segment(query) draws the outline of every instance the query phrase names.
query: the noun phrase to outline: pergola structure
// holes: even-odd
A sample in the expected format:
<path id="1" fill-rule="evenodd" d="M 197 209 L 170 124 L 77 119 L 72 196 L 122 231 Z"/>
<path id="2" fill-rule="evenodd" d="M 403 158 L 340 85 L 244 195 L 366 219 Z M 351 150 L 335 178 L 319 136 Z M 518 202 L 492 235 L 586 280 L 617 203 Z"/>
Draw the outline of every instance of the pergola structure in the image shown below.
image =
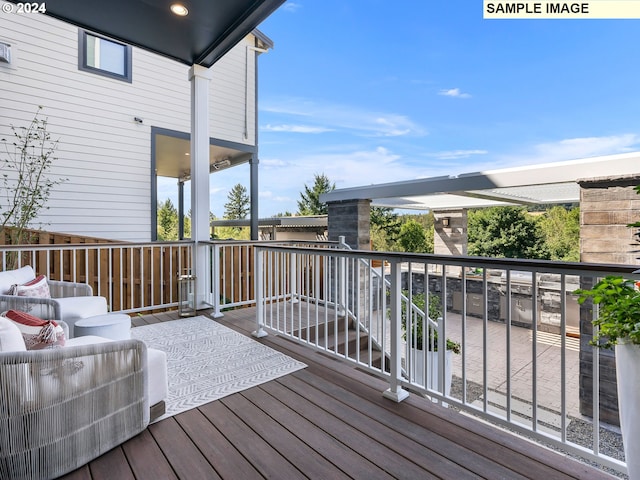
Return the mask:
<path id="1" fill-rule="evenodd" d="M 339 202 L 353 200 L 371 200 L 371 205 L 395 208 L 438 211 L 459 208 L 476 208 L 494 206 L 533 204 L 557 204 L 578 202 L 580 198 L 579 179 L 631 175 L 640 173 L 640 152 L 623 154 L 479 172 L 474 172 L 451 176 L 434 177 L 405 181 L 350 188 L 337 189 L 321 196 L 321 202 Z"/>
<path id="2" fill-rule="evenodd" d="M 192 233 L 192 239 L 197 242 L 209 241 L 209 188 L 210 158 L 209 85 L 211 78 L 210 67 L 281 5 L 286 0 L 190 0 L 186 1 L 146 0 L 112 0 L 107 2 L 99 0 L 57 0 L 46 3 L 46 14 L 68 23 L 163 56 L 190 66 L 189 79 L 191 86 L 191 150 L 190 154 Z M 257 235 L 258 206 L 257 201 L 258 177 L 257 157 L 251 164 L 250 170 L 252 197 L 251 218 L 256 220 L 252 224 L 252 231 Z M 206 264 L 206 251 L 203 245 L 197 246 L 194 264 L 196 270 Z M 205 282 L 200 282 L 197 293 L 198 305 L 203 305 Z"/>
<path id="3" fill-rule="evenodd" d="M 640 152 L 630 153 L 535 165 L 412 180 L 340 189 L 321 195 L 320 200 L 329 204 L 329 238 L 333 240 L 345 235 L 348 244 L 356 248 L 369 249 L 369 205 L 410 210 L 434 211 L 436 220 L 436 237 L 440 235 L 445 252 L 466 255 L 466 209 L 510 205 L 563 204 L 580 202 L 581 182 L 596 179 L 635 178 L 640 176 Z"/>

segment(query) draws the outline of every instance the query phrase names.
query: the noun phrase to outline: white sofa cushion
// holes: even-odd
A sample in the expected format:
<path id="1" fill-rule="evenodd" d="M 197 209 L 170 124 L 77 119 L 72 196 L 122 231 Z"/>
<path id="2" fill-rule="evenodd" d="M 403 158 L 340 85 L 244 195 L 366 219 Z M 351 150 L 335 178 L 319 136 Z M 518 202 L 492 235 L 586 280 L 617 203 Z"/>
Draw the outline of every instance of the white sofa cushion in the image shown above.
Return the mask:
<path id="1" fill-rule="evenodd" d="M 94 316 L 106 314 L 108 311 L 107 303 L 105 297 L 95 296 L 79 296 L 77 297 L 68 297 L 56 299 L 60 306 L 61 316 L 60 320 L 65 321 L 69 327 L 69 337 L 74 337 L 74 330 L 75 322 L 80 319 Z"/>
<path id="2" fill-rule="evenodd" d="M 151 348 L 147 348 L 148 387 L 149 397 L 149 405 L 153 405 L 166 399 L 168 395 L 168 378 L 166 353 L 160 350 Z M 66 342 L 65 347 L 110 342 L 111 340 L 97 336 L 88 335 L 69 339 Z"/>
<path id="3" fill-rule="evenodd" d="M 26 351 L 26 346 L 19 328 L 10 320 L 4 317 L 0 316 L 0 352 Z"/>
<path id="4" fill-rule="evenodd" d="M 25 266 L 18 269 L 0 272 L 0 295 L 6 295 L 10 294 L 12 286 L 17 284 L 21 285 L 35 279 L 35 272 L 31 266 Z"/>
<path id="5" fill-rule="evenodd" d="M 151 348 L 147 348 L 149 379 L 149 404 L 154 405 L 157 403 L 166 399 L 168 395 L 168 383 L 167 360 L 166 353 L 163 351 Z"/>
<path id="6" fill-rule="evenodd" d="M 65 344 L 65 347 L 79 346 L 86 345 L 104 343 L 112 341 L 102 337 L 89 335 L 87 336 L 77 337 L 68 339 Z"/>

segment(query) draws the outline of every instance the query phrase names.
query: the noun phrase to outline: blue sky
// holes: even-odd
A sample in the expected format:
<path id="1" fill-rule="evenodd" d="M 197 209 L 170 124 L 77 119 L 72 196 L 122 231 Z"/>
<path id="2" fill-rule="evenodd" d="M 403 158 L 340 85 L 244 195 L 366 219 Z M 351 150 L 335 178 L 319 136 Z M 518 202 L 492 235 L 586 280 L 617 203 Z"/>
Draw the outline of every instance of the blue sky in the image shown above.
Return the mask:
<path id="1" fill-rule="evenodd" d="M 640 150 L 640 102 L 637 51 L 640 40 L 640 20 L 482 20 L 482 0 L 448 0 L 444 3 L 421 0 L 289 0 L 258 28 L 274 41 L 275 48 L 259 58 L 260 217 L 267 217 L 285 211 L 295 213 L 304 185 L 312 185 L 314 174 L 325 173 L 339 188 L 589 157 Z M 248 164 L 212 176 L 212 212 L 221 218 L 229 189 L 237 182 L 249 187 Z"/>

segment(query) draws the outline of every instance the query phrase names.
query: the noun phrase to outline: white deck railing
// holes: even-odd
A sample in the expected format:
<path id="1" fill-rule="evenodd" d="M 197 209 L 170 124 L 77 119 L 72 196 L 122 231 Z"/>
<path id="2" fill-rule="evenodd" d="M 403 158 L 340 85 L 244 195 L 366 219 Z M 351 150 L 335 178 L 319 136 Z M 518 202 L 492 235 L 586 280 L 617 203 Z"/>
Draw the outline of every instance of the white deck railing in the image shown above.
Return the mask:
<path id="1" fill-rule="evenodd" d="M 631 273 L 638 267 L 354 251 L 339 248 L 337 243 L 207 242 L 209 255 L 205 281 L 208 300 L 217 316 L 226 309 L 256 304 L 258 333 L 270 330 L 346 360 L 389 381 L 388 396 L 399 399 L 409 390 L 619 471 L 625 471 L 621 448 L 610 446 L 609 437 L 620 440 L 605 411 L 611 380 L 601 376 L 601 363 L 611 362 L 611 355 L 589 346 L 592 311 L 578 308 L 573 290 L 592 284 L 607 273 L 639 278 Z M 178 299 L 177 276 L 192 268 L 194 242 L 167 243 L 0 246 L 0 269 L 5 270 L 28 264 L 52 279 L 89 283 L 97 294 L 107 297 L 110 310 L 131 313 L 177 307 Z M 417 326 L 403 334 L 402 319 L 420 323 L 424 332 L 438 330 L 438 361 L 414 355 L 409 347 L 417 341 Z M 414 296 L 426 290 L 429 294 L 438 296 L 444 306 L 440 320 L 434 321 L 413 304 Z M 444 343 L 446 337 L 461 343 L 461 355 L 452 355 L 451 367 L 446 367 Z M 454 379 L 451 391 L 447 393 L 445 379 L 450 368 Z"/>
<path id="2" fill-rule="evenodd" d="M 207 293 L 207 300 L 214 310 L 214 317 L 221 317 L 224 310 L 238 307 L 254 305 L 256 301 L 254 273 L 255 245 L 287 245 L 302 248 L 337 248 L 338 244 L 334 242 L 311 242 L 289 241 L 285 242 L 269 241 L 254 242 L 250 241 L 213 241 L 208 243 L 208 262 L 211 267 L 207 282 L 210 287 Z M 280 285 L 281 289 L 286 290 L 290 295 L 295 289 L 295 285 Z M 281 278 L 289 280 L 292 276 L 288 275 Z M 274 282 L 278 281 L 274 277 Z"/>
<path id="3" fill-rule="evenodd" d="M 257 335 L 272 331 L 337 356 L 388 380 L 386 396 L 402 401 L 408 389 L 549 445 L 622 472 L 626 471 L 622 451 L 610 441 L 620 439 L 615 427 L 604 422 L 612 418 L 606 409 L 609 398 L 604 386 L 616 380 L 600 377 L 602 359 L 611 363 L 611 356 L 589 345 L 593 312 L 587 304 L 580 310 L 573 290 L 593 284 L 600 277 L 609 274 L 640 278 L 632 273 L 638 267 L 520 260 L 294 248 L 290 246 L 256 245 Z M 438 330 L 437 360 L 415 355 L 410 346 L 416 343 L 418 321 L 424 332 Z M 410 301 L 426 289 L 427 294 L 437 296 L 445 307 L 435 323 Z M 444 344 L 446 337 L 461 344 L 461 355 L 452 355 L 447 367 Z M 451 391 L 446 393 L 446 379 L 449 368 L 454 378 Z M 414 329 L 401 326 L 413 317 Z"/>
<path id="4" fill-rule="evenodd" d="M 61 280 L 88 284 L 92 286 L 95 295 L 105 296 L 110 311 L 118 311 L 126 313 L 143 312 L 168 308 L 175 308 L 178 304 L 178 276 L 191 269 L 193 242 L 151 242 L 149 243 L 106 243 L 65 245 L 0 246 L 0 271 L 8 270 L 31 264 L 37 274 L 43 274 L 53 280 Z"/>

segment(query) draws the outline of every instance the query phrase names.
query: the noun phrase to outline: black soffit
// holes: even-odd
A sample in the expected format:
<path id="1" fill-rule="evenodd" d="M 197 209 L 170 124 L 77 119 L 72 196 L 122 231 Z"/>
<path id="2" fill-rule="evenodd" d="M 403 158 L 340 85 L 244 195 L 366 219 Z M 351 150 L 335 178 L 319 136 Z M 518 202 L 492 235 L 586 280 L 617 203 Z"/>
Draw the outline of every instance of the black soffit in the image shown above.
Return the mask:
<path id="1" fill-rule="evenodd" d="M 285 0 L 82 0 L 47 0 L 46 5 L 46 14 L 89 31 L 168 57 L 188 65 L 198 64 L 207 68 L 211 66 L 282 4 Z M 180 17 L 171 12 L 170 5 L 180 3 L 188 9 L 188 16 Z M 21 2 L 10 0 L 13 4 Z"/>

